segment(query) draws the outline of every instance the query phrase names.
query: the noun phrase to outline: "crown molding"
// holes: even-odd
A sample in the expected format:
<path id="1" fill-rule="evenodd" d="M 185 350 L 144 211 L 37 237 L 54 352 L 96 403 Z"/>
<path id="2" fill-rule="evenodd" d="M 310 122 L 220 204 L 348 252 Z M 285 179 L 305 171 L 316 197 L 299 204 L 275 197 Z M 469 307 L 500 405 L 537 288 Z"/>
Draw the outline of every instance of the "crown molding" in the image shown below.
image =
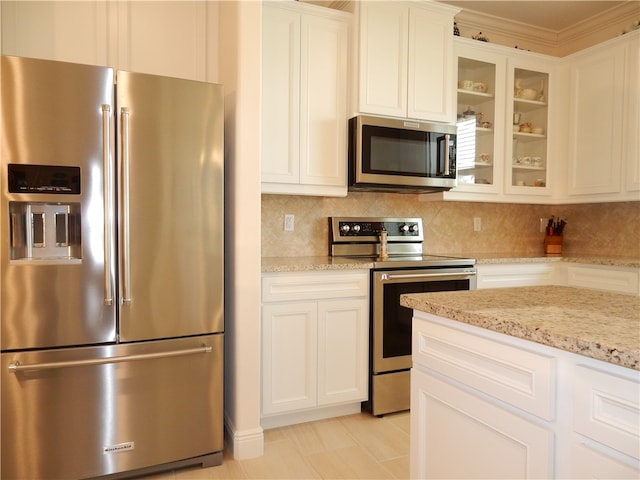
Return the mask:
<path id="1" fill-rule="evenodd" d="M 502 45 L 529 49 L 538 52 L 558 56 L 563 56 L 610 39 L 632 28 L 640 17 L 640 4 L 636 1 L 630 1 L 611 8 L 600 14 L 559 32 L 480 12 L 466 9 L 457 14 L 455 18 L 458 26 L 469 37 L 482 31 L 491 41 Z"/>
<path id="2" fill-rule="evenodd" d="M 598 15 L 585 20 L 573 26 L 558 33 L 558 44 L 569 44 L 592 36 L 596 33 L 620 27 L 619 34 L 622 34 L 626 28 L 630 28 L 634 22 L 640 20 L 640 4 L 636 1 L 632 1 L 612 7 Z"/>

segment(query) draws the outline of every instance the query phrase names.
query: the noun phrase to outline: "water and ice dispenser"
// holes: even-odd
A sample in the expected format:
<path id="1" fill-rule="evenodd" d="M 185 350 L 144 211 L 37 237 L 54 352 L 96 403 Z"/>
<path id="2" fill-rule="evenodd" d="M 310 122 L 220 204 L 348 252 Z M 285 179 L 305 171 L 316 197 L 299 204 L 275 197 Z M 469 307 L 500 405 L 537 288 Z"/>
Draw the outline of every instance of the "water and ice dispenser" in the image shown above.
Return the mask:
<path id="1" fill-rule="evenodd" d="M 43 260 L 69 262 L 79 261 L 82 257 L 81 238 L 81 207 L 79 202 L 38 201 L 39 194 L 56 195 L 76 195 L 80 198 L 80 167 L 9 164 L 8 169 L 8 185 L 9 193 L 24 194 L 25 201 L 10 201 L 8 206 L 10 223 L 10 261 L 26 261 Z"/>

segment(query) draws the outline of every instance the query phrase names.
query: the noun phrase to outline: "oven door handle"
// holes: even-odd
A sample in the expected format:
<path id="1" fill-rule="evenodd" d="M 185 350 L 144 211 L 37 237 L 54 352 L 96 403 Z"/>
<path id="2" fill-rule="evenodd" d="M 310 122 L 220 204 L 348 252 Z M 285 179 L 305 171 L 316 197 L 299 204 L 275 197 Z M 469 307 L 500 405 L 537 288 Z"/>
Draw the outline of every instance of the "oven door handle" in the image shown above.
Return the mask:
<path id="1" fill-rule="evenodd" d="M 382 281 L 400 279 L 412 279 L 427 278 L 450 277 L 468 277 L 477 275 L 476 271 L 467 271 L 465 272 L 455 272 L 429 273 L 407 274 L 396 274 L 380 273 L 380 280 Z"/>

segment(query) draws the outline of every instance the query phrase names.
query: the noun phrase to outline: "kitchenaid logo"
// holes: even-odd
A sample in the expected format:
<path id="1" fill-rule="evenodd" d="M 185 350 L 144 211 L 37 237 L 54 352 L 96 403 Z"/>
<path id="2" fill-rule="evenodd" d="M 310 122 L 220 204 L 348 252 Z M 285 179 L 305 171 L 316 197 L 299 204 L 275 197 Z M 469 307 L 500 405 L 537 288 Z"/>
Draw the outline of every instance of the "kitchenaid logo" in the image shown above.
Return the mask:
<path id="1" fill-rule="evenodd" d="M 135 442 L 126 442 L 122 443 L 103 447 L 103 454 L 118 453 L 135 449 Z"/>

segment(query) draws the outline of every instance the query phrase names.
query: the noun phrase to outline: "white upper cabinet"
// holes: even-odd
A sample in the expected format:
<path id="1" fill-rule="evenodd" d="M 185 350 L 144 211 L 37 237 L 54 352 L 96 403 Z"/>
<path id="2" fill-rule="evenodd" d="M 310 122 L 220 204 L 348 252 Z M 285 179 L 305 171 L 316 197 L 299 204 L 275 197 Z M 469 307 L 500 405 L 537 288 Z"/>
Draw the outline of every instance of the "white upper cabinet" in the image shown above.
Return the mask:
<path id="1" fill-rule="evenodd" d="M 350 14 L 294 2 L 271 2 L 263 4 L 263 48 L 262 135 L 262 193 L 343 196 L 347 195 L 347 107 L 349 30 Z"/>
<path id="2" fill-rule="evenodd" d="M 429 2 L 382 2 L 360 2 L 358 15 L 359 37 L 358 51 L 359 61 L 357 104 L 353 113 L 366 113 L 432 121 L 455 122 L 454 94 L 453 17 L 458 10 Z"/>
<path id="3" fill-rule="evenodd" d="M 205 81 L 216 68 L 217 57 L 212 28 L 216 10 L 212 3 L 206 1 L 180 2 L 151 1 L 147 2 L 127 1 L 115 2 L 93 1 L 64 2 L 52 1 L 23 2 L 19 1 L 2 1 L 2 53 L 6 54 L 104 66 L 132 71 Z"/>
<path id="4" fill-rule="evenodd" d="M 67 2 L 45 2 L 3 1 L 0 3 L 2 24 L 2 54 L 95 65 L 109 65 L 108 53 L 109 49 L 108 22 L 108 14 L 109 2 L 97 1 Z"/>
<path id="5" fill-rule="evenodd" d="M 457 152 L 458 186 L 443 195 L 445 199 L 452 200 L 527 203 L 550 203 L 553 191 L 550 186 L 556 179 L 556 171 L 564 160 L 553 147 L 557 141 L 562 109 L 557 103 L 559 81 L 556 72 L 559 60 L 551 57 L 456 37 L 454 41 L 457 69 L 457 105 L 458 145 Z"/>
<path id="6" fill-rule="evenodd" d="M 582 52 L 571 57 L 568 65 L 570 78 L 569 93 L 569 118 L 567 190 L 569 200 L 581 202 L 600 201 L 640 200 L 639 113 L 639 98 L 638 52 L 640 48 L 640 32 L 634 32 Z"/>
<path id="7" fill-rule="evenodd" d="M 455 48 L 457 63 L 457 124 L 458 128 L 457 141 L 457 153 L 458 185 L 455 189 L 455 195 L 476 193 L 495 195 L 500 194 L 502 190 L 504 167 L 505 133 L 507 127 L 511 128 L 511 122 L 505 122 L 506 58 L 500 54 L 486 49 L 484 44 L 456 41 Z"/>

